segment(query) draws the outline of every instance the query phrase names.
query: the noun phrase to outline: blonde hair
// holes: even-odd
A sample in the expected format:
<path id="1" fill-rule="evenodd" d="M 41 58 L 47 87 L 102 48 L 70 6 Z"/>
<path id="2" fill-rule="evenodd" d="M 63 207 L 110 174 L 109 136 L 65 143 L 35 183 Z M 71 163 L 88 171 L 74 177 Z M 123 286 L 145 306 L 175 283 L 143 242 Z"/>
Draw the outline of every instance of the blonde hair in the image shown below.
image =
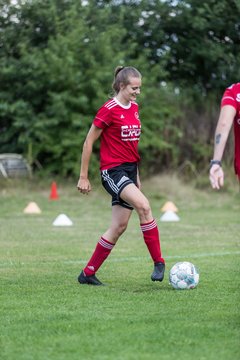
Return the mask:
<path id="1" fill-rule="evenodd" d="M 114 72 L 114 80 L 112 85 L 115 95 L 119 93 L 120 89 L 120 85 L 121 83 L 125 85 L 126 87 L 129 83 L 129 78 L 131 77 L 135 77 L 140 78 L 142 77 L 140 72 L 135 68 L 133 67 L 131 67 L 117 66 Z"/>

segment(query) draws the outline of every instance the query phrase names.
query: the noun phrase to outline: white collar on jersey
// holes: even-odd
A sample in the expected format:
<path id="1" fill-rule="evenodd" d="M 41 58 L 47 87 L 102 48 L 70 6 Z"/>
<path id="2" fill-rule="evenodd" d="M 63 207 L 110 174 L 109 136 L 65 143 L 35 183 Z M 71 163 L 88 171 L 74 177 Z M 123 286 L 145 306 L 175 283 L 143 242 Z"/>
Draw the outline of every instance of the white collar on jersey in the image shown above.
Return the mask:
<path id="1" fill-rule="evenodd" d="M 131 103 L 130 101 L 128 105 L 124 105 L 120 102 L 118 101 L 116 97 L 113 98 L 118 105 L 125 109 L 129 109 L 131 107 Z"/>

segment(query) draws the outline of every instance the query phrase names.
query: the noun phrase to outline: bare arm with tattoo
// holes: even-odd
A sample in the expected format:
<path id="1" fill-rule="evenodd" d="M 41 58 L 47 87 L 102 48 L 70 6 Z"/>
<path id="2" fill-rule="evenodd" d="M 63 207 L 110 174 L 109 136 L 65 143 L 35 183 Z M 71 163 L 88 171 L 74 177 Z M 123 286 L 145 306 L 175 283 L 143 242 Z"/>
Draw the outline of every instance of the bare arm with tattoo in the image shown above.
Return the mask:
<path id="1" fill-rule="evenodd" d="M 227 141 L 233 122 L 234 118 L 236 114 L 236 109 L 230 105 L 226 105 L 222 107 L 219 117 L 215 133 L 214 143 L 214 147 L 213 162 L 219 162 L 219 164 L 215 164 L 211 165 L 209 174 L 209 178 L 213 189 L 220 189 L 224 184 L 224 173 L 220 163 L 222 159 L 224 151 Z"/>

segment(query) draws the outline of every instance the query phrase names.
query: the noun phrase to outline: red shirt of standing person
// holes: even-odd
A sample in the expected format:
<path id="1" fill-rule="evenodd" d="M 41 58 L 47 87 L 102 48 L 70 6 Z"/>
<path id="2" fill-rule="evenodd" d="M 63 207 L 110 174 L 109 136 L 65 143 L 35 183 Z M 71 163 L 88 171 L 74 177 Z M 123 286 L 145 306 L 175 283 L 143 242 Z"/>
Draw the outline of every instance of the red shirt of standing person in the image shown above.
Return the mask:
<path id="1" fill-rule="evenodd" d="M 235 172 L 240 181 L 240 83 L 235 83 L 226 89 L 223 95 L 221 102 L 221 109 L 215 133 L 214 148 L 213 161 L 211 159 L 209 176 L 211 185 L 212 185 L 213 189 L 220 189 L 224 184 L 224 173 L 221 164 L 222 159 L 225 147 L 232 125 L 234 124 L 234 138 L 235 142 L 234 149 L 234 164 Z"/>
<path id="2" fill-rule="evenodd" d="M 138 70 L 133 67 L 117 67 L 114 74 L 113 88 L 115 95 L 112 99 L 108 100 L 99 110 L 96 115 L 84 143 L 82 154 L 80 176 L 77 186 L 78 190 L 83 194 L 88 194 L 91 190 L 91 185 L 88 176 L 89 164 L 93 146 L 96 140 L 100 138 L 100 169 L 102 184 L 105 189 L 110 195 L 112 199 L 112 205 L 111 222 L 109 227 L 100 237 L 91 257 L 84 268 L 80 273 L 78 280 L 80 284 L 101 285 L 103 284 L 95 275 L 100 267 L 109 255 L 121 235 L 126 230 L 133 208 L 137 212 L 143 237 L 154 264 L 153 272 L 151 276 L 152 281 L 162 281 L 164 277 L 165 262 L 161 254 L 160 241 L 158 228 L 155 220 L 153 217 L 149 202 L 145 195 L 141 192 L 139 173 L 138 169 L 140 157 L 138 151 L 138 144 L 141 132 L 141 125 L 136 98 L 140 94 L 141 82 L 141 75 Z"/>

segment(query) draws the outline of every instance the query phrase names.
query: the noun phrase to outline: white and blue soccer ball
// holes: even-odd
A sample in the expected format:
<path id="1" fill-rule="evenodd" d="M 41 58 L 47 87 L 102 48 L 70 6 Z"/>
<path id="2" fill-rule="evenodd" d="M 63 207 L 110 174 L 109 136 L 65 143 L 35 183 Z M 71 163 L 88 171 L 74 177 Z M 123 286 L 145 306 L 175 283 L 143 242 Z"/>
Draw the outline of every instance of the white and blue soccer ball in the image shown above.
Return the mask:
<path id="1" fill-rule="evenodd" d="M 193 289 L 198 285 L 199 281 L 199 273 L 195 265 L 189 262 L 183 261 L 185 262 L 179 262 L 174 265 L 173 266 L 170 270 L 169 277 L 169 281 L 173 288 L 179 290 L 189 289 Z"/>

